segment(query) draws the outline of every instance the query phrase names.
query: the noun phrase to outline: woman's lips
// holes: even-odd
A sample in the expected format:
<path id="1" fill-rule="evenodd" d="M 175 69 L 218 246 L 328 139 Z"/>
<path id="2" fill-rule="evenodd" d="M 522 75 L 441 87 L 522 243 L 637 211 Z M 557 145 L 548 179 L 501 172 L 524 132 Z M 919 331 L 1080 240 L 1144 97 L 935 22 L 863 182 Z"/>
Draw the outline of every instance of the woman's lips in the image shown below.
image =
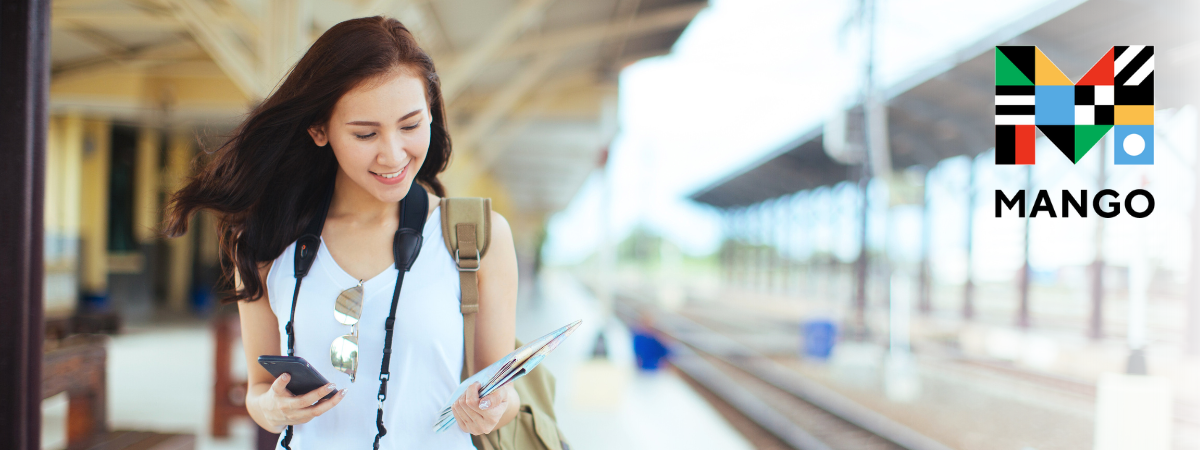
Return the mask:
<path id="1" fill-rule="evenodd" d="M 401 182 L 406 178 L 408 165 L 406 165 L 397 175 L 391 178 L 386 178 L 381 175 L 374 172 L 371 172 L 374 177 L 380 182 L 386 185 L 393 185 L 397 184 Z"/>

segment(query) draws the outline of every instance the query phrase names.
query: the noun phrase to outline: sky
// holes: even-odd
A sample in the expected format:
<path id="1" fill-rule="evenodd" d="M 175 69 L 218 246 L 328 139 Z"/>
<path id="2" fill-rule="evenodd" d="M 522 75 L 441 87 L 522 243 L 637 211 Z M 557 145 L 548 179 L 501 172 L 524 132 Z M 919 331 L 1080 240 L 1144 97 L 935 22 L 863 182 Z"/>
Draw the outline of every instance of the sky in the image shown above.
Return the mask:
<path id="1" fill-rule="evenodd" d="M 727 176 L 737 174 L 856 100 L 862 84 L 866 37 L 853 18 L 859 1 L 712 0 L 685 31 L 669 55 L 644 60 L 627 67 L 620 75 L 619 133 L 611 146 L 608 170 L 594 172 L 566 209 L 550 218 L 544 256 L 550 264 L 574 264 L 591 255 L 606 237 L 616 243 L 637 226 L 645 226 L 676 244 L 683 253 L 699 257 L 716 251 L 723 237 L 716 211 L 688 200 L 687 196 Z M 876 74 L 882 86 L 894 84 L 945 56 L 1053 2 L 1049 0 L 1015 0 L 1003 2 L 971 2 L 940 0 L 880 0 Z M 958 178 L 969 161 L 964 158 L 939 165 L 930 181 L 931 194 L 940 204 L 932 210 L 937 221 L 957 224 L 965 211 Z M 870 245 L 902 245 L 888 250 L 901 258 L 920 250 L 886 235 L 919 230 L 920 209 L 899 208 L 870 228 Z M 839 257 L 857 254 L 857 239 L 834 232 L 853 223 L 852 210 L 838 211 L 813 245 L 834 249 Z M 1012 223 L 982 221 L 980 229 L 1004 238 L 994 242 L 997 249 L 1013 237 Z M 795 202 L 816 207 L 836 196 L 849 200 L 855 193 L 837 189 Z M 950 262 L 965 236 L 955 240 L 950 229 L 945 245 L 932 250 Z M 1034 232 L 1033 240 L 1053 240 L 1071 231 L 1070 225 Z M 1024 175 L 1001 171 L 987 174 L 992 185 Z M 1060 257 L 1050 255 L 1037 262 L 1049 265 L 1075 261 L 1080 256 Z M 960 263 L 943 266 L 943 276 L 954 278 Z M 1043 167 L 1040 158 L 1037 173 L 1053 173 L 1054 168 Z M 997 264 L 1010 265 L 1010 258 L 996 258 Z M 1085 178 L 1089 166 L 1074 168 Z M 1049 190 L 1057 180 L 1045 179 Z M 1071 256 L 1088 253 L 1068 249 Z"/>

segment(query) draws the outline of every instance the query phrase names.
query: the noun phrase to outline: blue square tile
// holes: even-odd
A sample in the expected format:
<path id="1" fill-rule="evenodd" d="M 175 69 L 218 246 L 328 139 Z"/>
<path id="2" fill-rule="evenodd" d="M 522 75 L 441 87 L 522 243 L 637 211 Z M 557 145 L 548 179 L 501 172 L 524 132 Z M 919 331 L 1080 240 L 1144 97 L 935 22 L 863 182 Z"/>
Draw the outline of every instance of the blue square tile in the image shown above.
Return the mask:
<path id="1" fill-rule="evenodd" d="M 1075 100 L 1075 86 L 1036 86 L 1035 95 L 1035 125 L 1075 125 Z"/>
<path id="2" fill-rule="evenodd" d="M 1114 165 L 1152 165 L 1154 161 L 1154 125 L 1115 125 L 1115 140 Z"/>

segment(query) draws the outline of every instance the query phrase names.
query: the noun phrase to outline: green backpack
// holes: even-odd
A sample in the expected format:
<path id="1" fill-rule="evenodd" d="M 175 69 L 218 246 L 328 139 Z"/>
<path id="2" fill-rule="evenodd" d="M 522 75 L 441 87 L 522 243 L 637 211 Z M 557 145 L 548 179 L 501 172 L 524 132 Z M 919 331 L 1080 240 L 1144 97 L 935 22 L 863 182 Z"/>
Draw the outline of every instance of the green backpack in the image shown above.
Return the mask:
<path id="1" fill-rule="evenodd" d="M 461 302 L 464 336 L 464 364 L 460 380 L 464 380 L 474 373 L 474 353 L 475 315 L 478 311 L 478 289 L 476 273 L 482 258 L 486 253 L 490 238 L 490 198 L 443 198 L 440 204 L 443 237 L 448 250 L 453 257 L 460 275 Z M 520 397 L 521 403 L 518 414 L 510 423 L 485 435 L 471 437 L 475 447 L 481 450 L 569 450 L 569 446 L 557 426 L 553 409 L 555 382 L 553 375 L 542 365 L 514 382 L 514 387 Z M 514 349 L 523 345 L 518 339 Z"/>

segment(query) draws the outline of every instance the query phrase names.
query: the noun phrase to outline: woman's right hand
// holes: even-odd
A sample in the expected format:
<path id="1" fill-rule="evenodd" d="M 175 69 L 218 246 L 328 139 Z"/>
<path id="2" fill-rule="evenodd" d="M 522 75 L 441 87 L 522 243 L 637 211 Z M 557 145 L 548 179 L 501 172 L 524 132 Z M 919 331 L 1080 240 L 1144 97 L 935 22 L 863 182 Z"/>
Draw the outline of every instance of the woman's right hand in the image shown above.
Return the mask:
<path id="1" fill-rule="evenodd" d="M 319 416 L 338 404 L 346 396 L 346 388 L 342 390 L 327 400 L 316 403 L 322 398 L 336 390 L 335 384 L 331 383 L 300 396 L 293 395 L 285 388 L 290 379 L 290 375 L 286 373 L 275 379 L 270 388 L 257 398 L 258 406 L 264 419 L 274 428 L 280 429 L 285 426 L 306 423 Z"/>

